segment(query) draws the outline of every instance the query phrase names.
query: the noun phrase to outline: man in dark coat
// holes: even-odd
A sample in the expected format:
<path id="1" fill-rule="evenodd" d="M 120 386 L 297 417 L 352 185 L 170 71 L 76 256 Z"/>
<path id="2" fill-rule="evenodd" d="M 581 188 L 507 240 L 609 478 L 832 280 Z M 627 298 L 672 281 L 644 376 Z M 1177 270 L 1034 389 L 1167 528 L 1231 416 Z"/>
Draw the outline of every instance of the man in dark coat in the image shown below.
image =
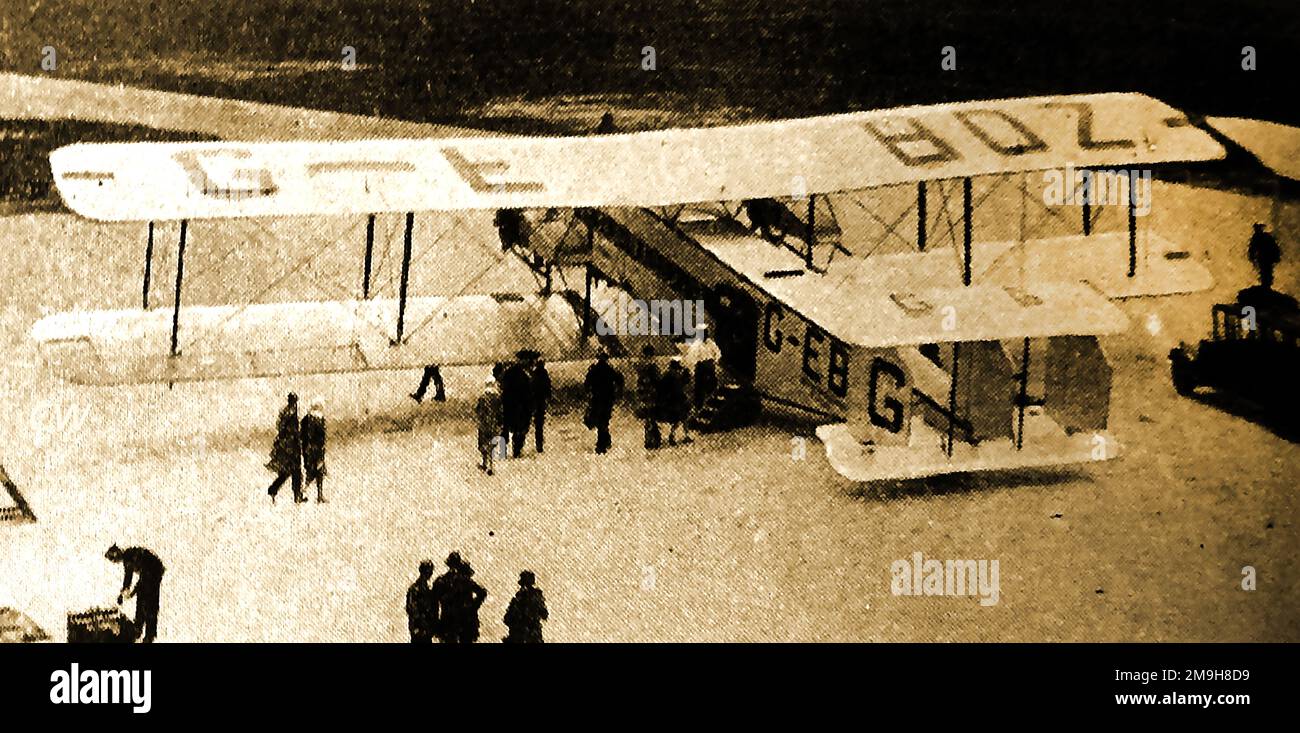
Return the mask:
<path id="1" fill-rule="evenodd" d="M 510 602 L 503 619 L 509 633 L 502 640 L 506 643 L 543 643 L 542 622 L 548 619 L 548 613 L 542 591 L 535 586 L 535 574 L 531 571 L 525 570 L 520 573 L 519 583 L 520 588 Z"/>
<path id="2" fill-rule="evenodd" d="M 522 212 L 518 209 L 511 209 L 498 209 L 494 217 L 494 224 L 497 229 L 503 252 L 508 251 L 513 247 L 527 245 L 527 223 Z"/>
<path id="3" fill-rule="evenodd" d="M 621 394 L 624 384 L 623 376 L 608 363 L 608 354 L 602 349 L 598 354 L 596 362 L 588 369 L 584 383 L 588 398 L 588 404 L 585 422 L 588 428 L 597 430 L 596 453 L 601 454 L 607 453 L 612 444 L 609 427 L 614 405 Z"/>
<path id="4" fill-rule="evenodd" d="M 426 560 L 419 563 L 417 580 L 409 587 L 406 597 L 406 611 L 408 618 L 408 628 L 412 643 L 432 643 L 438 620 L 437 615 L 437 604 L 432 592 L 429 582 L 432 577 L 434 567 L 431 561 Z"/>
<path id="5" fill-rule="evenodd" d="M 513 457 L 520 457 L 532 417 L 531 381 L 529 375 L 527 352 L 520 352 L 515 362 L 508 366 L 501 376 L 501 393 L 504 429 L 510 438 Z"/>
<path id="6" fill-rule="evenodd" d="M 267 489 L 274 503 L 277 493 L 286 480 L 291 480 L 295 502 L 301 503 L 307 501 L 303 493 L 303 480 L 301 454 L 302 449 L 298 411 L 298 399 L 296 394 L 289 392 L 285 407 L 280 411 L 277 424 L 277 433 L 272 449 L 267 468 L 276 474 L 276 478 Z"/>
<path id="7" fill-rule="evenodd" d="M 658 421 L 658 395 L 661 377 L 660 369 L 654 360 L 655 354 L 653 347 L 648 344 L 643 346 L 641 356 L 636 363 L 636 414 L 643 420 L 644 434 L 644 447 L 649 450 L 661 447 L 662 439 Z"/>
<path id="8" fill-rule="evenodd" d="M 437 606 L 438 627 L 435 633 L 442 643 L 456 644 L 477 642 L 479 634 L 479 623 L 478 612 L 488 592 L 472 579 L 474 571 L 461 557 L 458 552 L 451 552 L 446 561 L 448 571 L 436 579 L 430 587 Z"/>
<path id="9" fill-rule="evenodd" d="M 105 553 L 106 559 L 123 564 L 124 574 L 123 584 L 117 598 L 118 605 L 126 598 L 136 597 L 136 610 L 134 622 L 135 632 L 142 643 L 150 643 L 156 638 L 160 596 L 160 587 L 165 568 L 155 553 L 142 547 L 129 547 L 123 550 L 114 544 Z M 132 588 L 133 577 L 135 582 Z"/>
<path id="10" fill-rule="evenodd" d="M 1264 225 L 1256 222 L 1248 247 L 1248 258 L 1258 271 L 1261 285 L 1267 289 L 1271 289 L 1274 279 L 1274 269 L 1281 257 L 1281 250 L 1273 235 L 1264 230 Z"/>
<path id="11" fill-rule="evenodd" d="M 546 413 L 552 394 L 552 385 L 550 376 L 543 359 L 538 354 L 534 361 L 531 373 L 531 393 L 533 425 L 536 451 L 542 454 L 544 447 L 544 426 Z"/>
<path id="12" fill-rule="evenodd" d="M 326 474 L 325 457 L 327 431 L 322 405 L 319 400 L 314 400 L 307 415 L 302 418 L 300 431 L 303 463 L 306 483 L 316 483 L 317 493 L 316 502 L 326 503 L 323 493 L 323 479 Z"/>

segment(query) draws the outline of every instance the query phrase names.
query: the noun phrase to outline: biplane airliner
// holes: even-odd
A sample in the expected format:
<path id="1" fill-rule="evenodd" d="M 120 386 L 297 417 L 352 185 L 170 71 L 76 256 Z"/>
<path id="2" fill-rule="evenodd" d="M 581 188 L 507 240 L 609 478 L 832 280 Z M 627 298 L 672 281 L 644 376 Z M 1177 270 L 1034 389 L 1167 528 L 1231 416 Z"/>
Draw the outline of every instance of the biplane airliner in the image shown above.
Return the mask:
<path id="1" fill-rule="evenodd" d="M 592 283 L 640 298 L 701 301 L 728 378 L 747 385 L 765 401 L 814 416 L 833 468 L 860 481 L 1096 460 L 1116 454 L 1107 429 L 1112 374 L 1100 337 L 1126 329 L 1126 318 L 1110 299 L 1188 292 L 1210 286 L 1210 274 L 1185 251 L 1138 226 L 1136 169 L 1223 157 L 1225 149 L 1176 110 L 1145 95 L 1124 93 L 1031 98 L 935 105 L 718 127 L 573 137 L 517 137 L 266 142 L 76 144 L 53 151 L 50 160 L 57 191 L 73 212 L 97 221 L 180 221 L 175 298 L 170 308 L 63 313 L 36 322 L 32 334 L 54 374 L 75 383 L 105 385 L 419 368 L 426 364 L 489 364 L 529 348 L 554 361 L 587 359 L 594 352 Z M 402 285 L 397 298 L 301 303 L 181 306 L 186 225 L 189 220 L 255 217 L 358 216 L 406 213 Z M 407 297 L 412 219 L 419 212 L 493 210 L 521 217 L 521 236 L 506 243 L 543 267 L 577 258 L 587 273 L 582 286 L 503 296 Z M 1086 198 L 1077 236 L 1027 236 L 1023 214 L 1042 193 L 1030 175 L 1068 168 L 1128 176 L 1127 227 L 1093 233 Z M 849 250 L 839 215 L 854 192 L 893 192 L 909 205 L 889 218 L 864 207 L 899 251 L 882 254 Z M 1016 204 L 990 209 L 997 195 Z M 1018 230 L 1007 211 L 1020 211 Z"/>

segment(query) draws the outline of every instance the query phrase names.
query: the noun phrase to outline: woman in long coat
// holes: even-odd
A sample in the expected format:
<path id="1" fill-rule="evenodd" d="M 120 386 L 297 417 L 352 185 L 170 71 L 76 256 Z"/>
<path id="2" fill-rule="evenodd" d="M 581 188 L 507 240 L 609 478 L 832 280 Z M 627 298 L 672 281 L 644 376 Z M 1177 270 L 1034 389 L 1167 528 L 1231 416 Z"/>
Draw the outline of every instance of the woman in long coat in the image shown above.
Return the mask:
<path id="1" fill-rule="evenodd" d="M 303 417 L 301 424 L 301 433 L 302 451 L 305 479 L 308 484 L 315 483 L 317 488 L 316 502 L 322 503 L 326 501 L 323 495 L 323 479 L 327 472 L 325 462 L 326 440 L 327 435 L 325 419 L 323 415 L 322 405 L 319 400 L 314 400 L 307 415 Z"/>

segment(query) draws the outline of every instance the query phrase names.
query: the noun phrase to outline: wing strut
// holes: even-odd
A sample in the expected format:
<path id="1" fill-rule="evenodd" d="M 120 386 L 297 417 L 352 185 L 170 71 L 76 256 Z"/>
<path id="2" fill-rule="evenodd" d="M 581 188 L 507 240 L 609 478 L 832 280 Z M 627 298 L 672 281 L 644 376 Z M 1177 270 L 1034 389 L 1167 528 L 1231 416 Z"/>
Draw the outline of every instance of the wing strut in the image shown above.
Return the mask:
<path id="1" fill-rule="evenodd" d="M 1082 198 L 1082 226 L 1084 236 L 1090 236 L 1092 227 L 1091 206 L 1091 193 L 1085 190 L 1085 194 Z"/>
<path id="2" fill-rule="evenodd" d="M 807 218 L 807 226 L 805 232 L 806 246 L 805 263 L 807 268 L 811 270 L 815 269 L 813 264 L 814 260 L 814 250 L 816 242 L 815 227 L 815 208 L 816 194 L 810 194 L 808 199 Z"/>
<path id="3" fill-rule="evenodd" d="M 409 273 L 412 251 L 412 241 L 414 218 L 414 212 L 407 212 L 405 223 L 403 257 L 401 271 L 399 297 L 399 308 L 396 339 L 394 345 L 402 343 L 404 328 L 404 318 L 408 291 Z"/>
<path id="4" fill-rule="evenodd" d="M 143 309 L 147 310 L 149 306 L 149 299 L 154 241 L 154 234 L 155 224 L 151 221 L 148 226 L 148 234 L 143 281 Z"/>
<path id="5" fill-rule="evenodd" d="M 960 342 L 953 342 L 952 361 L 952 369 L 948 411 L 948 422 L 946 452 L 948 457 L 952 458 L 955 436 L 955 422 L 957 405 L 958 375 L 958 364 L 960 349 Z"/>
<path id="6" fill-rule="evenodd" d="M 917 183 L 917 237 L 918 251 L 925 252 L 927 234 L 926 189 L 926 182 L 922 180 Z"/>
<path id="7" fill-rule="evenodd" d="M 370 300 L 370 286 L 372 271 L 372 261 L 374 240 L 375 222 L 376 217 L 373 213 L 368 215 L 366 234 L 366 243 L 364 261 L 363 284 L 363 299 Z"/>
<path id="8" fill-rule="evenodd" d="M 1136 236 L 1136 189 L 1134 184 L 1136 179 L 1136 170 L 1129 169 L 1128 216 L 1129 262 L 1127 276 L 1131 278 L 1135 277 L 1137 255 Z"/>
<path id="9" fill-rule="evenodd" d="M 1019 392 L 1017 414 L 1016 449 L 1019 450 L 1023 447 L 1024 421 L 1027 397 L 1027 386 L 1029 374 L 1030 344 L 1029 338 L 1026 337 L 1023 342 L 1022 367 L 1019 377 Z"/>
<path id="10" fill-rule="evenodd" d="M 187 235 L 188 219 L 182 219 L 181 223 L 178 250 L 176 282 L 175 282 L 174 305 L 171 339 L 171 357 L 179 356 L 178 343 L 179 314 L 181 305 L 181 292 L 183 279 L 184 257 Z"/>
<path id="11" fill-rule="evenodd" d="M 968 287 L 971 283 L 971 256 L 972 234 L 972 217 L 973 213 L 972 202 L 972 185 L 970 177 L 965 177 L 963 183 L 963 285 Z"/>

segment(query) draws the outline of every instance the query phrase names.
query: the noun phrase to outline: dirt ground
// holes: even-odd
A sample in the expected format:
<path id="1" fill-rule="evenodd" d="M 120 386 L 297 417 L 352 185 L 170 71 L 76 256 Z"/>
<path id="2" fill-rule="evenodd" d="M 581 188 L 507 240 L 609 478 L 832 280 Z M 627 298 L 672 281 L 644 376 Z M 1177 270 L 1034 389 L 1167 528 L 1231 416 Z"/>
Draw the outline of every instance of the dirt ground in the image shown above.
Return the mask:
<path id="1" fill-rule="evenodd" d="M 1118 460 L 1061 469 L 964 476 L 888 485 L 852 485 L 831 471 L 809 427 L 770 423 L 649 454 L 639 448 L 639 427 L 625 410 L 615 417 L 613 453 L 597 457 L 576 408 L 564 404 L 550 422 L 546 453 L 505 462 L 493 479 L 477 472 L 468 407 L 484 369 L 449 370 L 449 403 L 418 406 L 405 397 L 419 375 L 392 373 L 123 388 L 78 388 L 47 377 L 26 333 L 46 313 L 77 308 L 129 307 L 139 304 L 145 227 L 89 224 L 64 214 L 0 217 L 0 241 L 6 245 L 0 320 L 0 456 L 39 520 L 0 528 L 0 606 L 19 608 L 61 641 L 67 613 L 113 602 L 121 571 L 101 556 L 110 543 L 148 545 L 165 561 L 160 641 L 404 641 L 403 597 L 420 560 L 460 550 L 490 593 L 482 612 L 484 641 L 505 635 L 501 618 L 520 569 L 534 569 L 552 610 L 545 634 L 552 641 L 1099 641 L 1103 640 L 1300 641 L 1297 512 L 1298 447 L 1263 427 L 1172 392 L 1165 356 L 1170 346 L 1208 331 L 1210 306 L 1251 282 L 1241 256 L 1251 221 L 1271 219 L 1267 200 L 1160 183 L 1149 226 L 1206 259 L 1218 281 L 1210 293 L 1124 302 L 1131 330 L 1104 342 L 1116 372 L 1111 427 L 1123 446 Z M 193 224 L 186 264 L 186 304 L 337 297 L 358 290 L 364 221 Z M 531 276 L 494 249 L 488 216 L 419 217 L 413 294 L 531 288 Z M 332 430 L 326 505 L 268 502 L 264 467 L 276 411 L 288 390 L 324 399 Z M 999 560 L 1000 602 L 987 608 L 973 598 L 895 596 L 890 593 L 890 564 L 920 551 L 928 558 Z M 175 227 L 159 227 L 152 303 L 171 303 Z M 380 217 L 379 294 L 393 289 L 400 220 Z M 1296 293 L 1297 210 L 1288 208 L 1275 217 L 1287 259 L 1279 285 Z M 1243 567 L 1256 568 L 1258 589 L 1242 590 Z M 576 382 L 580 368 L 555 371 L 559 383 Z"/>

